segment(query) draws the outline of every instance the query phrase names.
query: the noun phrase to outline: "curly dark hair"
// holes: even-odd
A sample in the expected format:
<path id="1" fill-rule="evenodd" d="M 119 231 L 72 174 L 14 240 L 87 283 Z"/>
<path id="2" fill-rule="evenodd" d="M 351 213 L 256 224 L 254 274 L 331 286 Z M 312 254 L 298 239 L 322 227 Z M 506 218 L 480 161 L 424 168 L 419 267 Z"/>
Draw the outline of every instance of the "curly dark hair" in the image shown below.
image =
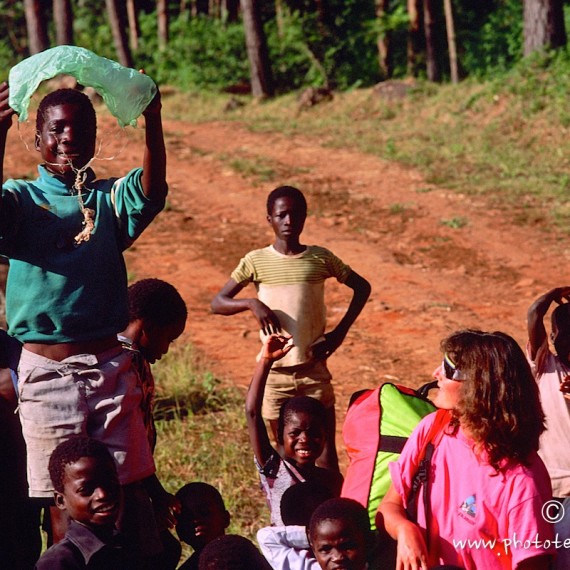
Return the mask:
<path id="1" fill-rule="evenodd" d="M 55 448 L 50 457 L 48 468 L 52 484 L 57 492 L 63 493 L 64 489 L 63 483 L 65 475 L 65 467 L 78 461 L 84 457 L 90 457 L 97 458 L 105 462 L 109 463 L 110 468 L 116 473 L 116 468 L 114 460 L 105 444 L 92 438 L 85 436 L 74 436 L 69 439 L 61 443 Z"/>
<path id="2" fill-rule="evenodd" d="M 324 502 L 316 508 L 311 517 L 307 532 L 309 537 L 314 537 L 318 526 L 324 521 L 331 520 L 336 520 L 351 521 L 368 541 L 370 537 L 370 521 L 368 513 L 365 507 L 356 500 L 348 498 L 333 498 Z"/>
<path id="3" fill-rule="evenodd" d="M 326 421 L 326 410 L 322 402 L 311 397 L 305 396 L 297 396 L 288 400 L 280 407 L 278 420 L 277 433 L 278 442 L 282 444 L 284 440 L 284 428 L 286 423 L 293 414 L 300 413 L 306 413 L 313 418 L 317 419 L 324 428 Z"/>
<path id="4" fill-rule="evenodd" d="M 67 104 L 80 106 L 82 110 L 82 118 L 85 124 L 86 129 L 91 128 L 95 134 L 96 132 L 97 123 L 95 110 L 91 101 L 84 93 L 75 89 L 67 88 L 63 89 L 59 89 L 48 94 L 42 99 L 38 107 L 36 119 L 36 130 L 41 131 L 44 123 L 47 110 L 52 107 Z"/>
<path id="5" fill-rule="evenodd" d="M 267 198 L 266 206 L 268 215 L 272 214 L 274 205 L 277 199 L 285 197 L 288 197 L 296 201 L 306 216 L 307 210 L 307 204 L 304 194 L 298 189 L 291 186 L 280 186 L 271 191 Z"/>
<path id="6" fill-rule="evenodd" d="M 504 461 L 526 464 L 530 453 L 538 449 L 540 436 L 545 428 L 545 418 L 540 402 L 538 387 L 523 351 L 513 338 L 503 332 L 486 332 L 468 329 L 454 333 L 443 341 L 441 347 L 451 358 L 463 377 L 458 405 L 453 413 L 455 430 L 460 423 L 487 452 L 490 464 L 498 471 Z"/>
<path id="7" fill-rule="evenodd" d="M 129 320 L 143 319 L 148 320 L 159 326 L 165 326 L 185 322 L 187 318 L 187 307 L 177 289 L 171 284 L 156 278 L 147 278 L 136 282 L 128 287 L 129 313 Z"/>

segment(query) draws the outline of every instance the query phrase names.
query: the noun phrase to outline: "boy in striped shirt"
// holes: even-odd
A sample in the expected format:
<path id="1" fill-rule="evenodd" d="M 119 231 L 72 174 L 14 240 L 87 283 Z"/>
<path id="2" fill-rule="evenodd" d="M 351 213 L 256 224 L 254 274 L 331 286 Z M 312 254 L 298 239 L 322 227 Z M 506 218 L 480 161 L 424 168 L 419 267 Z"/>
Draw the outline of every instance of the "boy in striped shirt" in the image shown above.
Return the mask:
<path id="1" fill-rule="evenodd" d="M 276 440 L 279 409 L 286 400 L 295 396 L 304 395 L 319 399 L 327 409 L 326 444 L 318 464 L 325 468 L 338 470 L 338 460 L 335 444 L 335 398 L 326 361 L 342 343 L 351 326 L 360 313 L 370 294 L 370 284 L 326 248 L 301 244 L 300 239 L 307 213 L 307 203 L 301 191 L 291 186 L 281 186 L 270 192 L 267 201 L 267 220 L 276 235 L 272 245 L 248 253 L 240 262 L 228 281 L 212 301 L 212 312 L 229 316 L 249 309 L 259 322 L 261 338 L 275 332 L 293 337 L 294 347 L 280 360 L 276 362 L 270 373 L 265 391 L 262 414 L 269 422 Z M 324 299 L 324 281 L 332 276 L 354 291 L 346 313 L 334 329 L 325 334 L 326 310 Z M 257 298 L 234 298 L 251 281 L 257 289 Z"/>

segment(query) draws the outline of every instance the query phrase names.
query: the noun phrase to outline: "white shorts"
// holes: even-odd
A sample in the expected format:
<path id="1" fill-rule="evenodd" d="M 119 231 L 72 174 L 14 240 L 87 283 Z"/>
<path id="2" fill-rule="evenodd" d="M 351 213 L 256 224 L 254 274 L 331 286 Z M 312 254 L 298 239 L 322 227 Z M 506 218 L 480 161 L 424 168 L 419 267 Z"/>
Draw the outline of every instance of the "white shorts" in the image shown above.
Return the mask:
<path id="1" fill-rule="evenodd" d="M 116 461 L 120 483 L 124 485 L 147 477 L 155 472 L 154 462 L 148 441 L 140 406 L 142 394 L 138 374 L 132 365 L 131 354 L 120 347 L 115 347 L 98 355 L 82 354 L 70 357 L 60 362 L 52 360 L 23 349 L 18 370 L 19 411 L 23 433 L 27 448 L 27 465 L 29 492 L 30 497 L 53 497 L 53 489 L 48 470 L 49 456 L 57 445 L 75 435 L 87 435 L 105 443 Z"/>

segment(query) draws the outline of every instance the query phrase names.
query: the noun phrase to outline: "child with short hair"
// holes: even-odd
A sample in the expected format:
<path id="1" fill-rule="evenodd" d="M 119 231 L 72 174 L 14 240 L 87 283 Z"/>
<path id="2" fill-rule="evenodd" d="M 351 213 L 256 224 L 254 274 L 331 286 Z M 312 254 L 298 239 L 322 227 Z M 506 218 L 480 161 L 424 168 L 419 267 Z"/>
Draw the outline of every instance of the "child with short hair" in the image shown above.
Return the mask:
<path id="1" fill-rule="evenodd" d="M 150 447 L 154 451 L 156 444 L 156 431 L 154 417 L 155 383 L 150 364 L 154 363 L 167 353 L 170 346 L 184 331 L 187 317 L 187 307 L 181 295 L 173 285 L 160 279 L 148 278 L 137 281 L 128 287 L 129 317 L 129 325 L 118 337 L 124 348 L 131 352 L 135 366 L 138 372 L 143 395 L 141 407 Z M 176 567 L 180 558 L 181 548 L 179 543 L 168 530 L 176 525 L 178 514 L 181 508 L 180 501 L 173 495 L 166 491 L 155 473 L 142 481 L 143 489 L 135 488 L 131 493 L 131 487 L 125 488 L 125 504 L 128 509 L 131 502 L 146 504 L 147 508 L 143 510 L 134 508 L 130 509 L 131 514 L 126 526 L 132 530 L 127 534 L 127 538 L 136 543 L 141 541 L 146 542 L 159 538 L 161 543 L 154 550 L 162 549 L 151 557 L 142 554 L 141 566 L 163 570 Z"/>
<path id="2" fill-rule="evenodd" d="M 306 526 L 267 527 L 258 531 L 258 539 L 262 551 L 274 570 L 311 570 L 337 568 L 343 568 L 353 570 L 363 570 L 367 568 L 373 543 L 373 538 L 366 509 L 359 502 L 346 498 L 333 498 L 324 501 L 315 508 Z"/>
<path id="3" fill-rule="evenodd" d="M 66 512 L 71 521 L 63 540 L 49 548 L 41 557 L 35 566 L 36 570 L 52 570 L 56 568 L 71 570 L 87 568 L 94 570 L 122 570 L 132 567 L 115 527 L 121 508 L 121 489 L 115 463 L 106 446 L 102 443 L 89 437 L 75 436 L 59 444 L 49 458 L 49 471 L 54 490 L 55 503 L 58 509 Z"/>
<path id="4" fill-rule="evenodd" d="M 42 98 L 37 112 L 35 146 L 43 160 L 36 180 L 9 180 L 3 183 L 0 199 L 0 252 L 10 257 L 6 301 L 9 334 L 24 343 L 19 365 L 19 411 L 27 447 L 29 492 L 32 497 L 52 498 L 53 492 L 47 466 L 50 453 L 61 442 L 77 434 L 87 434 L 103 441 L 109 448 L 117 464 L 121 485 L 140 481 L 156 471 L 140 409 L 141 391 L 130 353 L 121 348 L 117 335 L 128 323 L 127 276 L 123 253 L 138 237 L 164 206 L 167 191 L 166 158 L 161 119 L 161 104 L 159 91 L 145 110 L 145 145 L 142 169 L 135 168 L 121 178 L 98 180 L 90 166 L 95 154 L 97 120 L 93 105 L 86 95 L 73 89 L 59 89 Z M 6 139 L 14 112 L 9 106 L 9 88 L 6 82 L 0 84 L 0 174 L 1 178 Z"/>
<path id="5" fill-rule="evenodd" d="M 365 508 L 355 500 L 346 498 L 336 498 L 323 502 L 313 513 L 307 532 L 309 543 L 316 559 L 322 569 L 340 567 L 349 570 L 363 570 L 368 568 L 368 557 L 370 553 L 372 542 L 369 517 Z"/>
<path id="6" fill-rule="evenodd" d="M 298 483 L 308 480 L 318 481 L 322 485 L 328 487 L 333 496 L 339 496 L 343 478 L 336 469 L 326 469 L 316 466 L 316 461 L 322 452 L 327 436 L 325 432 L 326 412 L 322 403 L 315 399 L 305 396 L 300 396 L 287 400 L 280 409 L 277 435 L 279 444 L 283 447 L 283 457 L 272 447 L 262 415 L 261 410 L 265 386 L 269 372 L 274 362 L 286 355 L 293 348 L 292 339 L 280 335 L 272 334 L 264 338 L 262 349 L 256 364 L 247 394 L 245 407 L 249 436 L 256 464 L 266 496 L 273 525 L 282 526 L 281 500 L 286 489 Z"/>
<path id="7" fill-rule="evenodd" d="M 211 304 L 212 312 L 229 316 L 249 309 L 258 321 L 262 338 L 272 333 L 281 333 L 293 337 L 294 349 L 271 369 L 263 404 L 263 417 L 269 421 L 275 439 L 277 439 L 277 423 L 280 407 L 293 396 L 305 395 L 321 400 L 327 411 L 326 433 L 327 441 L 319 465 L 339 470 L 335 442 L 335 398 L 326 361 L 339 347 L 364 306 L 370 294 L 370 284 L 332 253 L 323 247 L 301 244 L 300 237 L 307 215 L 307 204 L 302 191 L 290 186 L 281 186 L 272 191 L 267 198 L 267 220 L 275 234 L 275 242 L 267 247 L 249 252 L 240 262 Z M 326 310 L 324 302 L 324 281 L 332 276 L 354 291 L 347 311 L 334 329 L 325 334 Z M 257 298 L 235 298 L 252 281 L 257 289 Z"/>
<path id="8" fill-rule="evenodd" d="M 190 545 L 194 550 L 193 554 L 180 566 L 178 570 L 198 570 L 200 554 L 207 545 L 215 539 L 224 535 L 230 523 L 230 515 L 225 506 L 222 496 L 216 488 L 206 483 L 200 482 L 193 482 L 185 485 L 177 492 L 176 496 L 180 502 L 181 508 L 176 527 L 176 531 L 180 540 Z"/>
<path id="9" fill-rule="evenodd" d="M 563 540 L 570 538 L 570 516 L 568 512 L 570 508 L 570 457 L 568 451 L 570 445 L 570 286 L 561 286 L 553 289 L 538 297 L 528 309 L 528 340 L 527 354 L 538 385 L 542 407 L 546 420 L 547 430 L 541 434 L 539 453 L 549 473 L 552 485 L 553 496 L 563 504 L 567 513 L 565 517 L 555 523 L 555 533 Z M 565 569 L 570 567 L 570 551 L 565 548 L 559 548 L 554 563 L 554 569 Z M 553 303 L 557 305 L 551 313 L 551 338 L 556 354 L 551 351 L 544 322 L 544 318 Z"/>
<path id="10" fill-rule="evenodd" d="M 199 563 L 199 570 L 272 570 L 269 564 L 253 543 L 248 539 L 242 536 L 229 534 L 220 536 L 209 543 L 203 550 L 200 556 Z"/>

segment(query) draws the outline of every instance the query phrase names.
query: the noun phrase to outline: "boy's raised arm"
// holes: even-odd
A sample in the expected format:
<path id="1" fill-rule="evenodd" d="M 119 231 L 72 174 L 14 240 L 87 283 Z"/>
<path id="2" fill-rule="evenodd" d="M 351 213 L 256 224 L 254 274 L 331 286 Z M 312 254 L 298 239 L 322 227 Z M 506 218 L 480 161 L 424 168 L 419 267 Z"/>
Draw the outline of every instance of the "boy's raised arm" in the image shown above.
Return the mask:
<path id="1" fill-rule="evenodd" d="M 313 356 L 317 359 L 326 359 L 335 352 L 342 343 L 352 325 L 362 310 L 368 299 L 371 291 L 371 287 L 369 282 L 352 270 L 344 284 L 353 290 L 353 296 L 349 306 L 344 316 L 335 328 L 331 331 L 325 334 L 325 341 L 318 344 L 313 347 Z"/>
<path id="2" fill-rule="evenodd" d="M 235 297 L 246 285 L 236 283 L 235 279 L 230 279 L 222 288 L 214 298 L 211 303 L 211 309 L 213 313 L 224 315 L 233 315 L 248 310 L 252 312 L 265 334 L 280 333 L 281 327 L 279 320 L 275 314 L 267 305 L 255 298 L 243 298 L 235 299 Z"/>
<path id="3" fill-rule="evenodd" d="M 0 84 L 0 182 L 4 181 L 3 169 L 6 141 L 8 131 L 12 124 L 12 118 L 15 113 L 13 109 L 10 107 L 8 102 L 9 98 L 9 89 L 7 81 Z"/>
<path id="4" fill-rule="evenodd" d="M 561 305 L 564 299 L 570 300 L 570 286 L 563 286 L 551 290 L 536 299 L 528 309 L 527 318 L 528 333 L 529 339 L 530 358 L 534 361 L 538 351 L 547 340 L 547 333 L 544 324 L 544 317 L 553 301 Z"/>
<path id="5" fill-rule="evenodd" d="M 143 113 L 145 120 L 145 148 L 143 162 L 143 172 L 142 181 L 143 191 L 146 197 L 150 199 L 157 200 L 166 197 L 168 190 L 166 179 L 166 154 L 161 115 L 161 98 L 160 93 L 157 88 L 157 93 Z"/>
<path id="6" fill-rule="evenodd" d="M 279 335 L 270 335 L 264 341 L 261 352 L 258 358 L 246 397 L 245 408 L 250 442 L 258 464 L 263 467 L 273 452 L 273 450 L 261 412 L 263 399 L 267 378 L 273 362 L 283 357 L 293 346 L 292 339 Z"/>

